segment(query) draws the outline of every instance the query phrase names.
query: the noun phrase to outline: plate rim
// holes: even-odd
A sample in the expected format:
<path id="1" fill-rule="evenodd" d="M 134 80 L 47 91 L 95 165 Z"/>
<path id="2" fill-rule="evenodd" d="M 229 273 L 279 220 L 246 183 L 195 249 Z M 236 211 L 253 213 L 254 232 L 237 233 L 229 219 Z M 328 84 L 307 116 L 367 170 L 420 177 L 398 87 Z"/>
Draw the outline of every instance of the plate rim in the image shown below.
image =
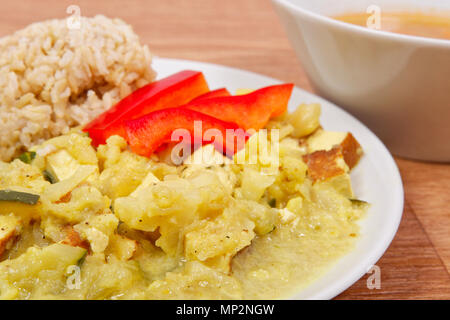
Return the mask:
<path id="1" fill-rule="evenodd" d="M 384 254 L 390 246 L 396 235 L 402 219 L 404 208 L 404 192 L 403 183 L 399 169 L 391 153 L 380 139 L 363 123 L 357 118 L 347 111 L 330 101 L 326 99 L 299 87 L 295 85 L 294 90 L 298 90 L 303 95 L 315 99 L 321 104 L 325 104 L 330 108 L 342 113 L 351 119 L 366 132 L 373 145 L 381 152 L 394 176 L 392 178 L 395 182 L 395 199 L 397 199 L 396 205 L 390 210 L 396 214 L 391 221 L 389 230 L 389 234 L 385 235 L 374 249 L 365 256 L 362 263 L 347 275 L 335 281 L 327 287 L 312 295 L 305 298 L 300 298 L 301 293 L 328 273 L 341 261 L 345 259 L 345 255 L 339 258 L 330 269 L 326 271 L 317 279 L 308 284 L 293 294 L 286 300 L 296 300 L 300 299 L 313 300 L 327 300 L 335 297 L 346 290 L 364 276 L 369 270 Z M 209 62 L 172 58 L 166 58 L 154 55 L 152 62 L 171 63 L 178 63 L 192 65 L 197 65 L 201 72 L 202 66 L 236 72 L 250 76 L 255 77 L 278 84 L 283 83 L 283 81 L 266 75 L 251 71 L 234 67 Z"/>

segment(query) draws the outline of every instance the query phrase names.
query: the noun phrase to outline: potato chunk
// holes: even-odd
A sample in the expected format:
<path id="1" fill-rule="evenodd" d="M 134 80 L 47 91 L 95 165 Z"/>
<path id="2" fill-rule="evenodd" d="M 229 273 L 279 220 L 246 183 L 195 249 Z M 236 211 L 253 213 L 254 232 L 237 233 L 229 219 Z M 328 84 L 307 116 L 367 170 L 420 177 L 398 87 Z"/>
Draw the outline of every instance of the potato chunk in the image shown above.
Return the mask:
<path id="1" fill-rule="evenodd" d="M 110 240 L 110 237 L 113 236 L 114 232 L 117 228 L 119 221 L 114 214 L 108 213 L 104 214 L 100 214 L 91 216 L 85 220 L 78 224 L 74 226 L 75 231 L 77 231 L 81 237 L 83 239 L 88 241 L 90 245 L 91 250 L 95 253 L 100 253 L 104 252 L 108 245 Z"/>
<path id="2" fill-rule="evenodd" d="M 113 164 L 109 164 L 101 173 L 98 182 L 99 190 L 105 195 L 112 199 L 127 196 L 137 188 L 147 176 L 150 168 L 149 162 L 146 158 L 140 157 L 129 152 L 124 152 L 120 154 L 117 162 Z"/>
<path id="3" fill-rule="evenodd" d="M 249 167 L 245 167 L 243 171 L 242 180 L 242 185 L 241 189 L 243 198 L 246 199 L 257 201 L 263 196 L 264 192 L 268 187 L 274 183 L 276 178 L 274 176 L 266 175 Z"/>
<path id="4" fill-rule="evenodd" d="M 175 255 L 179 247 L 180 232 L 187 226 L 199 219 L 216 217 L 230 201 L 230 196 L 217 174 L 207 171 L 193 172 L 185 179 L 174 176 L 166 176 L 164 181 L 156 182 L 138 190 L 129 196 L 116 199 L 114 203 L 114 211 L 118 218 L 129 227 L 138 230 L 149 232 L 153 232 L 158 229 L 161 236 L 155 244 L 171 255 Z"/>
<path id="5" fill-rule="evenodd" d="M 136 252 L 138 248 L 138 241 L 130 239 L 118 234 L 113 234 L 110 238 L 109 250 L 119 259 L 123 261 L 130 260 Z"/>
<path id="6" fill-rule="evenodd" d="M 301 104 L 293 113 L 287 114 L 287 121 L 293 125 L 294 129 L 292 136 L 296 138 L 301 138 L 306 136 L 314 132 L 320 125 L 319 120 L 321 112 L 320 104 Z"/>
<path id="7" fill-rule="evenodd" d="M 255 225 L 252 221 L 237 211 L 231 210 L 226 210 L 223 214 L 212 221 L 203 221 L 199 223 L 199 227 L 192 231 L 188 232 L 185 236 L 185 254 L 188 260 L 198 260 L 203 261 L 220 256 L 226 256 L 228 261 L 238 252 L 245 247 L 250 245 L 251 241 L 255 236 L 254 230 Z"/>

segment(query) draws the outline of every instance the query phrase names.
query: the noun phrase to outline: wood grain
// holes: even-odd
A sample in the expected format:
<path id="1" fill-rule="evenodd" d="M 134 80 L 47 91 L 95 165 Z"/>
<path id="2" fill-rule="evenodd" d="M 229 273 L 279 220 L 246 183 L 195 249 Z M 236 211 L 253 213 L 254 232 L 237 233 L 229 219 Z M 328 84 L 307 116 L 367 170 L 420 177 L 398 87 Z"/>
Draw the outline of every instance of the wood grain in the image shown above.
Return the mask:
<path id="1" fill-rule="evenodd" d="M 225 1 L 221 0 L 182 0 L 120 1 L 116 0 L 78 1 L 24 0 L 8 1 L 0 0 L 0 35 L 6 35 L 33 22 L 45 19 L 66 17 L 66 7 L 71 4 L 80 5 L 82 15 L 104 14 L 111 17 L 119 17 L 133 25 L 135 30 L 157 56 L 189 59 L 217 63 L 253 71 L 291 82 L 309 91 L 313 90 L 292 49 L 268 0 Z M 398 233 L 389 249 L 377 264 L 381 269 L 381 289 L 368 290 L 365 276 L 336 299 L 450 299 L 450 236 L 450 165 L 423 163 L 396 158 L 402 175 L 405 189 L 405 210 Z"/>

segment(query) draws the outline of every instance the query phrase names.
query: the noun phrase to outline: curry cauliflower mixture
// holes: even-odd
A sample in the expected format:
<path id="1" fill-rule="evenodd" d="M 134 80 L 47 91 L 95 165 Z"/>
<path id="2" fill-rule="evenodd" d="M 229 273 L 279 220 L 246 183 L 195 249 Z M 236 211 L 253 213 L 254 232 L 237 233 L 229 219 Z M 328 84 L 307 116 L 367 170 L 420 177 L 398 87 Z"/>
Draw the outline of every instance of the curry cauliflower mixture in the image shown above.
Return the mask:
<path id="1" fill-rule="evenodd" d="M 361 148 L 350 133 L 324 131 L 319 125 L 320 106 L 316 105 L 301 105 L 296 111 L 269 122 L 267 129 L 279 129 L 278 137 L 257 133 L 250 138 L 245 148 L 232 159 L 225 158 L 210 145 L 203 147 L 177 167 L 166 160 L 163 153 L 147 158 L 132 153 L 123 137 L 113 136 L 96 149 L 91 146 L 91 139 L 83 132 L 75 130 L 34 147 L 22 157 L 10 163 L 0 162 L 0 299 L 226 299 L 279 298 L 287 296 L 316 277 L 353 246 L 359 230 L 356 222 L 366 210 L 366 202 L 354 199 L 349 173 L 361 155 Z M 269 144 L 277 139 L 279 151 L 276 156 L 258 153 L 255 163 L 239 162 L 237 158 L 248 160 L 247 151 L 254 147 Z M 203 163 L 192 161 L 198 151 L 203 151 Z"/>

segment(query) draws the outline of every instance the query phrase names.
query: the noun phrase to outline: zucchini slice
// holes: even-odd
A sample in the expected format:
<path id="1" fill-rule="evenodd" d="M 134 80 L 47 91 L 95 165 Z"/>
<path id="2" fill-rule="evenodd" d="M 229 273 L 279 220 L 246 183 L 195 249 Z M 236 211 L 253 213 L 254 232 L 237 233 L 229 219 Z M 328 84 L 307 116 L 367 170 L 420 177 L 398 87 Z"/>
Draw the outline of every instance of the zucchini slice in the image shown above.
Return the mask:
<path id="1" fill-rule="evenodd" d="M 0 190 L 0 201 L 3 201 L 18 202 L 30 205 L 34 205 L 37 204 L 38 200 L 39 200 L 40 196 L 36 194 L 11 190 Z"/>
<path id="2" fill-rule="evenodd" d="M 50 171 L 46 170 L 45 169 L 42 173 L 45 180 L 51 183 L 52 184 L 54 184 L 58 182 L 58 180 Z"/>
<path id="3" fill-rule="evenodd" d="M 36 152 L 32 151 L 30 152 L 25 152 L 18 157 L 21 161 L 27 164 L 31 164 L 31 162 L 35 159 L 36 155 Z"/>
<path id="4" fill-rule="evenodd" d="M 268 203 L 270 207 L 275 208 L 276 208 L 276 200 L 277 199 L 273 198 L 269 200 Z"/>
<path id="5" fill-rule="evenodd" d="M 353 207 L 357 209 L 366 209 L 371 205 L 367 202 L 359 199 L 349 199 L 351 202 Z"/>

